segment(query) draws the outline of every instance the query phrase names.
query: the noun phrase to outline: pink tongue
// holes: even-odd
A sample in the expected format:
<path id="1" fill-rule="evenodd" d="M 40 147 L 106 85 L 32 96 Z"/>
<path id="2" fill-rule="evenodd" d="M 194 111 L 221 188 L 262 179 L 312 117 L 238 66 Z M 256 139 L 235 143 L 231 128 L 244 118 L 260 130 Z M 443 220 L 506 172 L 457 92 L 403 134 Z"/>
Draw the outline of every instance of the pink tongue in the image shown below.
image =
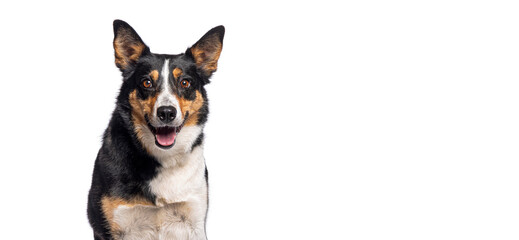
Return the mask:
<path id="1" fill-rule="evenodd" d="M 176 131 L 171 131 L 168 133 L 164 133 L 156 134 L 156 139 L 159 144 L 163 146 L 168 146 L 173 144 L 175 140 L 176 135 Z"/>

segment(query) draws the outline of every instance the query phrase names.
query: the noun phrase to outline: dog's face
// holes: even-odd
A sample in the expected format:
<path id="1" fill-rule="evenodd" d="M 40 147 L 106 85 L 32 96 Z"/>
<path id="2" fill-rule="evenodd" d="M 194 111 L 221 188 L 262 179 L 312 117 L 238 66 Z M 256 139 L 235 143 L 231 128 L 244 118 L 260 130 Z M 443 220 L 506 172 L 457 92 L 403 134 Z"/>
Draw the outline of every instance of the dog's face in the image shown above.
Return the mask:
<path id="1" fill-rule="evenodd" d="M 217 70 L 217 64 L 223 44 L 224 29 L 221 25 L 211 30 L 183 54 L 174 55 L 156 54 L 152 53 L 135 31 L 125 22 L 117 20 L 114 23 L 114 48 L 117 67 L 122 71 L 124 80 L 118 100 L 118 106 L 126 112 L 135 135 L 147 152 L 158 157 L 166 157 L 180 151 L 188 151 L 200 136 L 203 125 L 207 119 L 208 105 L 206 94 L 204 88 L 213 72 Z"/>

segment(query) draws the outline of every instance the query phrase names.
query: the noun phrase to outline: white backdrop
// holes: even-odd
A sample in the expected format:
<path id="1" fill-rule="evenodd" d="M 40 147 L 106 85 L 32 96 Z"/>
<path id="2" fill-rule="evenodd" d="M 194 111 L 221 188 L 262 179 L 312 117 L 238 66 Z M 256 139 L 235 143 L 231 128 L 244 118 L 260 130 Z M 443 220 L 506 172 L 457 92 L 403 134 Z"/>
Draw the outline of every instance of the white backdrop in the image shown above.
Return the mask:
<path id="1" fill-rule="evenodd" d="M 93 239 L 86 215 L 86 203 L 93 164 L 121 82 L 120 74 L 114 64 L 112 22 L 116 17 L 128 21 L 155 53 L 181 53 L 214 26 L 224 24 L 227 30 L 218 71 L 207 88 L 211 112 L 206 129 L 206 159 L 210 175 L 210 207 L 206 231 L 210 239 L 519 239 L 518 108 L 519 21 L 518 6 L 514 1 L 300 1 L 219 2 L 177 1 L 160 2 L 146 1 L 94 2 L 4 1 L 0 6 L 1 125 L 0 212 L 2 239 Z"/>

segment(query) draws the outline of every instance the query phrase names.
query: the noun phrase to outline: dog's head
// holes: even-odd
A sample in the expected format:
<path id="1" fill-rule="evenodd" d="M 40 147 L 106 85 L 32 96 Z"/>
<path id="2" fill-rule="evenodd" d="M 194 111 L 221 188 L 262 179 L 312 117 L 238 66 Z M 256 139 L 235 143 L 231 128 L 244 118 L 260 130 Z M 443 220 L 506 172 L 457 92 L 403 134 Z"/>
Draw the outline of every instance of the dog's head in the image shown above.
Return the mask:
<path id="1" fill-rule="evenodd" d="M 223 39 L 225 30 L 223 26 L 213 28 L 183 54 L 174 55 L 158 54 L 152 53 L 132 27 L 123 21 L 114 20 L 114 44 L 116 66 L 121 70 L 123 77 L 123 83 L 118 100 L 118 109 L 126 114 L 126 120 L 132 127 L 132 131 L 145 150 L 157 157 L 167 156 L 179 151 L 187 151 L 201 138 L 202 128 L 207 118 L 208 110 L 208 104 L 204 87 L 208 83 L 211 76 L 217 69 L 217 64 L 223 44 Z"/>

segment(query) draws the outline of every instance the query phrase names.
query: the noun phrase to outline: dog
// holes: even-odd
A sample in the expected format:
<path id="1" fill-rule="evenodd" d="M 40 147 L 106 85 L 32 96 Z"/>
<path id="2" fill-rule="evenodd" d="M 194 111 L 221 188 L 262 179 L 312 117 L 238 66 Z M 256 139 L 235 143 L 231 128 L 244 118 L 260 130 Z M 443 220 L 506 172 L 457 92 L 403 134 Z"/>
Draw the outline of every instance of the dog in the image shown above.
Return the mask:
<path id="1" fill-rule="evenodd" d="M 204 136 L 203 130 L 208 116 L 208 99 L 204 88 L 217 68 L 218 60 L 222 50 L 225 28 L 221 26 L 214 27 L 182 54 L 173 55 L 152 53 L 134 29 L 126 22 L 116 19 L 113 23 L 114 37 L 115 63 L 122 73 L 123 81 L 111 119 L 103 135 L 103 142 L 96 159 L 88 199 L 88 218 L 96 240 L 171 239 L 206 239 L 205 226 L 208 203 L 208 174 L 203 154 Z"/>

